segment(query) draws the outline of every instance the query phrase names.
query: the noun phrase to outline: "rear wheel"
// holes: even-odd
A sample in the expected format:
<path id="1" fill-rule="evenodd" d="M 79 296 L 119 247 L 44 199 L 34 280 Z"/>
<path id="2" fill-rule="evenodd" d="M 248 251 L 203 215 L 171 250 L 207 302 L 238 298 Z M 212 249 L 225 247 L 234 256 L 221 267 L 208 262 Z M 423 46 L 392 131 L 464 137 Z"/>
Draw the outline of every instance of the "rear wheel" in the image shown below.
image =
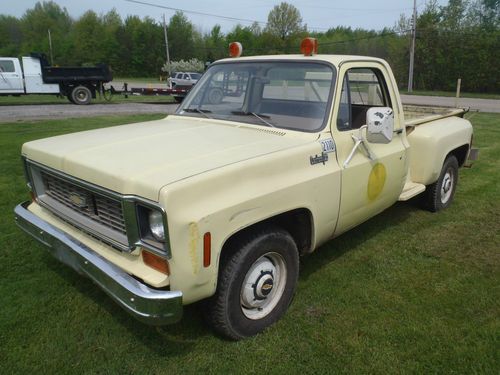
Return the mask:
<path id="1" fill-rule="evenodd" d="M 453 199 L 458 179 L 458 162 L 455 156 L 451 155 L 446 158 L 439 177 L 437 181 L 427 187 L 423 197 L 423 202 L 425 207 L 433 213 L 446 208 L 450 205 Z"/>
<path id="2" fill-rule="evenodd" d="M 183 101 L 184 97 L 174 96 L 174 98 L 175 102 L 180 103 Z"/>
<path id="3" fill-rule="evenodd" d="M 257 334 L 277 321 L 286 311 L 292 299 L 298 279 L 299 264 L 297 246 L 289 233 L 280 229 L 257 233 L 234 247 L 236 251 L 222 265 L 216 294 L 208 301 L 209 323 L 215 331 L 230 339 L 237 340 Z"/>
<path id="4" fill-rule="evenodd" d="M 90 103 L 91 102 L 92 94 L 89 88 L 81 85 L 74 88 L 73 89 L 70 95 L 71 95 L 72 102 L 79 105 L 86 105 Z"/>

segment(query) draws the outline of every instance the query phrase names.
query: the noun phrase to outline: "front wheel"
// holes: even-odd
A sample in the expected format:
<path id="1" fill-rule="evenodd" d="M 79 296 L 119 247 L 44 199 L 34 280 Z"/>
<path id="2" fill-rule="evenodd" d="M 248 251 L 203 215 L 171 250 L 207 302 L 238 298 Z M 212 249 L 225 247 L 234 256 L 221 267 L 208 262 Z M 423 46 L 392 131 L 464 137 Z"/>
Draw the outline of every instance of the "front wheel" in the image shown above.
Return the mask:
<path id="1" fill-rule="evenodd" d="M 287 309 L 292 299 L 298 279 L 299 264 L 297 246 L 289 233 L 280 229 L 269 231 L 264 231 L 250 237 L 234 247 L 236 251 L 222 264 L 216 294 L 208 301 L 209 323 L 215 331 L 230 339 L 237 340 L 257 334 L 280 319 Z"/>
<path id="2" fill-rule="evenodd" d="M 451 155 L 446 158 L 439 177 L 437 181 L 427 187 L 423 197 L 423 204 L 430 212 L 436 212 L 446 208 L 450 205 L 453 199 L 458 179 L 458 162 L 455 156 Z"/>

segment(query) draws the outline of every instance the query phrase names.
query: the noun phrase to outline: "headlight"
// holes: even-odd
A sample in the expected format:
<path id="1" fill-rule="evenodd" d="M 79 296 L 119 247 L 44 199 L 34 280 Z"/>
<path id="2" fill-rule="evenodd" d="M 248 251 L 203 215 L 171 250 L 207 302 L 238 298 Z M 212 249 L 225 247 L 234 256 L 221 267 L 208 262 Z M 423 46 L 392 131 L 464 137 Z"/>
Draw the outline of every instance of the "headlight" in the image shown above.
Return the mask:
<path id="1" fill-rule="evenodd" d="M 148 217 L 149 220 L 150 230 L 155 239 L 161 242 L 165 242 L 165 231 L 164 227 L 163 216 L 161 212 L 156 210 L 151 210 Z"/>

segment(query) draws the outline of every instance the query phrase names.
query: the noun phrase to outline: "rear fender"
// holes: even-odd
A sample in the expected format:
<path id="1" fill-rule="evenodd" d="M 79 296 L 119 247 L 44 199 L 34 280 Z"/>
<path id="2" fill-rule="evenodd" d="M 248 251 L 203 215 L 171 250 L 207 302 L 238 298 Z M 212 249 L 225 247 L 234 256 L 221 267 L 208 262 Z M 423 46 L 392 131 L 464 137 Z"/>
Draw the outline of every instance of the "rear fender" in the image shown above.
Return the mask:
<path id="1" fill-rule="evenodd" d="M 473 131 L 471 123 L 467 120 L 456 117 L 451 117 L 425 123 L 417 126 L 408 136 L 408 140 L 410 144 L 410 173 L 412 181 L 426 185 L 432 184 L 438 179 L 442 166 L 447 155 L 457 150 L 462 150 L 467 146 L 467 153 L 470 144 Z"/>

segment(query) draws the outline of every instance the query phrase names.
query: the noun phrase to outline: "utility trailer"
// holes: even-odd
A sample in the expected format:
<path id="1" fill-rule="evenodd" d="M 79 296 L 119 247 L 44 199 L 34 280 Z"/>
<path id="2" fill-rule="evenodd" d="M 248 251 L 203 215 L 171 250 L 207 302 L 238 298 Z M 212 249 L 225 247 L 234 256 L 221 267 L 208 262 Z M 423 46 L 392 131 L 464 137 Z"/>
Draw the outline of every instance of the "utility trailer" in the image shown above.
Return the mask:
<path id="1" fill-rule="evenodd" d="M 171 88 L 169 87 L 165 88 L 135 87 L 129 88 L 128 83 L 124 83 L 122 89 L 116 89 L 112 84 L 108 88 L 104 90 L 104 98 L 109 101 L 113 95 L 119 95 L 123 94 L 126 98 L 129 94 L 133 95 L 154 96 L 173 96 L 175 101 L 178 103 L 181 103 L 193 86 L 185 86 L 177 85 Z"/>
<path id="2" fill-rule="evenodd" d="M 72 103 L 80 105 L 85 105 L 90 103 L 92 98 L 96 98 L 96 93 L 102 91 L 104 83 L 112 81 L 112 73 L 110 68 L 105 64 L 99 64 L 93 67 L 62 67 L 50 66 L 44 54 L 37 53 L 33 53 L 29 56 L 21 57 L 22 67 L 19 58 L 5 57 L 0 57 L 0 95 L 12 95 L 17 96 L 31 94 L 53 94 L 66 96 Z"/>

